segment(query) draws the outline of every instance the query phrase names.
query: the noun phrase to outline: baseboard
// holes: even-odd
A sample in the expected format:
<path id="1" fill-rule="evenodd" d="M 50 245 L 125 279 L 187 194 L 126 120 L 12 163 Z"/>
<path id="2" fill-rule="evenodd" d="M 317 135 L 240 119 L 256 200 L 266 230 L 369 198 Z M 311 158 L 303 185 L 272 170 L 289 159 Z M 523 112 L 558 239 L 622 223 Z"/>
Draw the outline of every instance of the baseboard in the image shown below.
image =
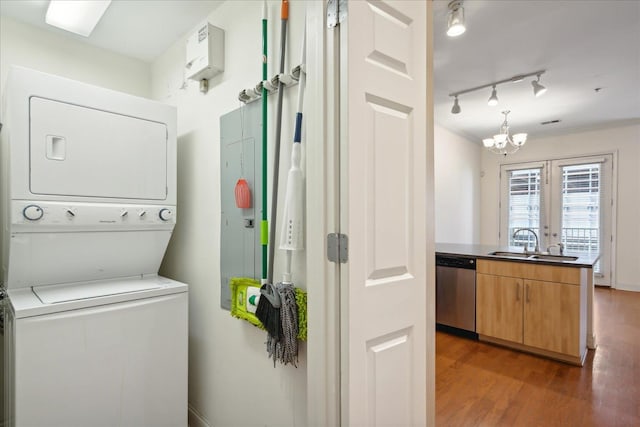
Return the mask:
<path id="1" fill-rule="evenodd" d="M 636 284 L 630 284 L 618 283 L 615 288 L 615 290 L 627 291 L 640 292 L 640 285 Z"/>
<path id="2" fill-rule="evenodd" d="M 211 427 L 207 420 L 201 415 L 189 404 L 188 411 L 188 427 Z"/>
<path id="3" fill-rule="evenodd" d="M 587 352 L 586 348 L 581 350 L 581 356 L 572 356 L 547 350 L 527 346 L 522 344 L 504 340 L 479 334 L 479 340 L 482 341 L 506 347 L 528 353 L 553 359 L 578 366 L 583 366 L 586 358 Z"/>

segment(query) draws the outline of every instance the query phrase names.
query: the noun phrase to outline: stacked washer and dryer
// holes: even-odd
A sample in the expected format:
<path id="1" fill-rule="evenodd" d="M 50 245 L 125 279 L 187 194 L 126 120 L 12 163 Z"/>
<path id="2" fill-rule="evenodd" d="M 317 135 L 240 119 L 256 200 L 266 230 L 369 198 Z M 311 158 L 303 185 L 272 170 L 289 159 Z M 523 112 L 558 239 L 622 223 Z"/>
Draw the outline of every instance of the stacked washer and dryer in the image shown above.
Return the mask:
<path id="1" fill-rule="evenodd" d="M 19 67 L 12 67 L 6 84 L 2 138 L 2 252 L 3 286 L 6 296 L 3 302 L 4 416 L 6 426 L 187 426 L 187 285 L 157 275 L 176 221 L 176 110 L 172 106 Z"/>

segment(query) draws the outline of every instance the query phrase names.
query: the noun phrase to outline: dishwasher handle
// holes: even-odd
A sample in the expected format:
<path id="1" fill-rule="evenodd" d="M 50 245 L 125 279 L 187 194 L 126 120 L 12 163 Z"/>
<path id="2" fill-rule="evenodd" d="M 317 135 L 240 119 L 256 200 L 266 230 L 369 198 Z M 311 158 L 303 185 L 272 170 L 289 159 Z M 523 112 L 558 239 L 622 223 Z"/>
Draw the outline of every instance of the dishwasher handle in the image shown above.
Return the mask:
<path id="1" fill-rule="evenodd" d="M 448 256 L 436 255 L 436 266 L 449 267 L 476 270 L 476 258 L 470 257 L 452 256 Z"/>

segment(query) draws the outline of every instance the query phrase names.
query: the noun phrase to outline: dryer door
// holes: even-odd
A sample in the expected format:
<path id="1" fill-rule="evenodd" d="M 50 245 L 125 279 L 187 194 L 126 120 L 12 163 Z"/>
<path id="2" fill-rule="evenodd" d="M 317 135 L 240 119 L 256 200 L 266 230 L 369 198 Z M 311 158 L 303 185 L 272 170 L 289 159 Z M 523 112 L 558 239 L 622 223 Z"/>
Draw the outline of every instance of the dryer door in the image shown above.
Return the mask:
<path id="1" fill-rule="evenodd" d="M 30 100 L 30 190 L 33 194 L 105 198 L 165 200 L 167 196 L 167 128 L 165 124 L 138 118 L 32 96 Z"/>

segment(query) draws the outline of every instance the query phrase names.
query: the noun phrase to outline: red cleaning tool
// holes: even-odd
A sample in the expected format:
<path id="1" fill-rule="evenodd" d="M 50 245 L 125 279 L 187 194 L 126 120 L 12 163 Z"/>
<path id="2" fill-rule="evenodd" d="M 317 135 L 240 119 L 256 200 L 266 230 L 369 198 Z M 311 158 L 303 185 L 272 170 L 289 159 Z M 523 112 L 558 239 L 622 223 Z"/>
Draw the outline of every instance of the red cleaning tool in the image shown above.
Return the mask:
<path id="1" fill-rule="evenodd" d="M 243 209 L 251 208 L 251 191 L 248 182 L 244 178 L 240 178 L 237 182 L 235 188 L 235 198 L 237 207 Z"/>

